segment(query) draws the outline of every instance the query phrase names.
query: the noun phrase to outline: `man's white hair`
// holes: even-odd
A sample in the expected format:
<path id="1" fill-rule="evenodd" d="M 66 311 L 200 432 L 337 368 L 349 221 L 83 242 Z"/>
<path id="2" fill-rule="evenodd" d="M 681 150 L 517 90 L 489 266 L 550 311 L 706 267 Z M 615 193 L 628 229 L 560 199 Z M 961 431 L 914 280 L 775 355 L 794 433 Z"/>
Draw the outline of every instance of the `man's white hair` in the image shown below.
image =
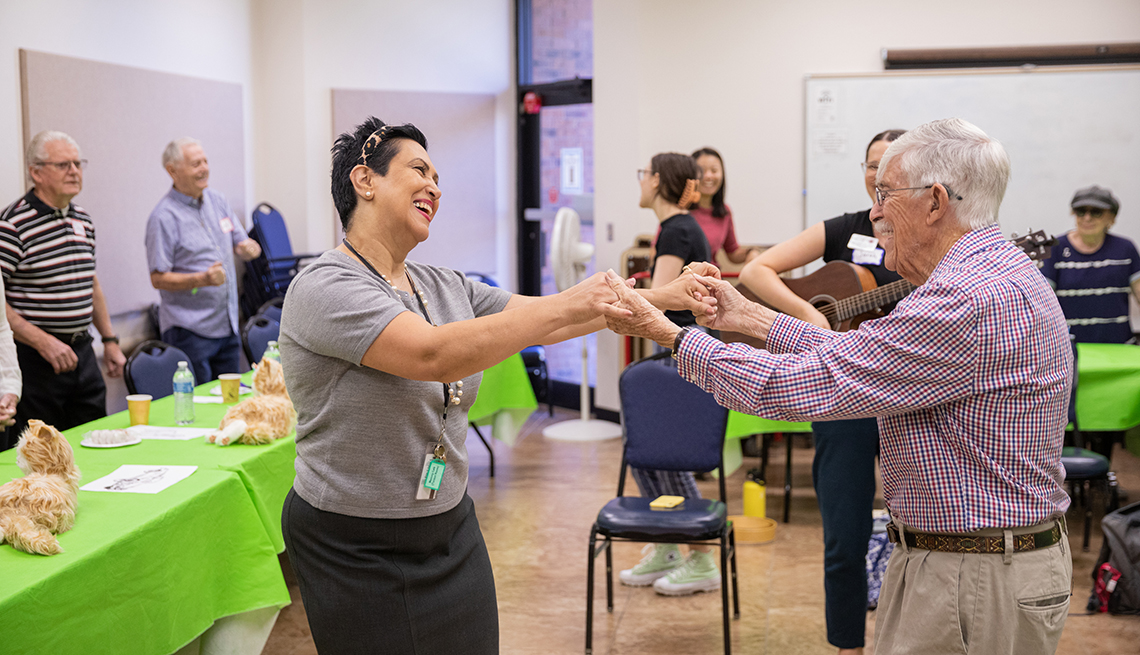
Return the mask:
<path id="1" fill-rule="evenodd" d="M 169 143 L 164 150 L 162 156 L 162 164 L 164 169 L 169 167 L 174 164 L 182 162 L 184 158 L 183 153 L 183 148 L 188 145 L 201 145 L 200 141 L 191 137 L 184 137 L 173 140 Z"/>
<path id="2" fill-rule="evenodd" d="M 47 130 L 38 133 L 31 138 L 25 153 L 25 162 L 29 169 L 28 182 L 34 184 L 30 174 L 30 168 L 46 162 L 48 156 L 46 147 L 48 143 L 56 141 L 63 141 L 75 148 L 81 159 L 82 152 L 77 142 L 69 135 L 60 131 Z"/>
<path id="3" fill-rule="evenodd" d="M 911 130 L 893 142 L 882 157 L 879 170 L 879 178 L 895 158 L 907 187 L 920 187 L 937 183 L 948 188 L 961 225 L 971 230 L 997 223 L 1000 206 L 1008 183 L 1011 167 L 1009 157 L 1000 143 L 972 124 L 959 118 L 950 118 L 929 122 Z"/>

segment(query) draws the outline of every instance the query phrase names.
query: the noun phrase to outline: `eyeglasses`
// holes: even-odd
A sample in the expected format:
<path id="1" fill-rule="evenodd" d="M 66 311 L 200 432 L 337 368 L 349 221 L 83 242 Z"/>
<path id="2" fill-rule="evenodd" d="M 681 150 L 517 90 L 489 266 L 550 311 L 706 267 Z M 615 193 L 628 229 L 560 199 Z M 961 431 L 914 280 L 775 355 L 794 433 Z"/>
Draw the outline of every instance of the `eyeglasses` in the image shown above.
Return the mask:
<path id="1" fill-rule="evenodd" d="M 87 159 L 81 159 L 79 160 L 75 160 L 59 162 L 42 161 L 36 162 L 35 166 L 51 166 L 60 172 L 68 172 L 73 166 L 77 169 L 81 170 L 87 167 L 88 161 Z"/>
<path id="2" fill-rule="evenodd" d="M 869 171 L 878 171 L 881 162 L 876 161 L 874 162 L 861 162 L 860 165 L 864 173 L 866 173 Z"/>
<path id="3" fill-rule="evenodd" d="M 1100 219 L 1106 214 L 1106 210 L 1101 208 L 1085 207 L 1081 207 L 1072 209 L 1073 213 L 1075 217 L 1080 217 L 1086 214 L 1094 219 Z"/>
<path id="4" fill-rule="evenodd" d="M 637 169 L 637 177 L 639 182 L 643 180 L 645 177 L 653 175 L 654 171 L 647 169 Z"/>
<path id="5" fill-rule="evenodd" d="M 904 188 L 891 188 L 875 187 L 875 194 L 876 202 L 879 206 L 883 206 L 888 198 L 896 192 L 912 190 L 923 190 L 933 188 L 934 184 L 924 186 Z M 943 187 L 951 198 L 957 200 L 962 200 L 961 196 L 954 193 L 949 186 L 942 184 Z"/>

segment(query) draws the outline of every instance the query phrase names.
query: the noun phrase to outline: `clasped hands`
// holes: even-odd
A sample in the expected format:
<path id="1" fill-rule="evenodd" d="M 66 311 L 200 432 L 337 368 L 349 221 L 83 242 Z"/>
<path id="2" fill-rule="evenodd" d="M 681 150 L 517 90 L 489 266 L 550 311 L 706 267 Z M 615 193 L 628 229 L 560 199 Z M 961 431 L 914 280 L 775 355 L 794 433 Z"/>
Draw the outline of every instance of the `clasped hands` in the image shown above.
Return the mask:
<path id="1" fill-rule="evenodd" d="M 719 271 L 715 266 L 705 263 L 695 263 L 687 266 L 676 280 L 644 297 L 631 289 L 629 284 L 611 270 L 606 273 L 610 287 L 617 296 L 614 306 L 629 313 L 606 312 L 607 328 L 619 334 L 651 339 L 666 348 L 671 348 L 680 329 L 661 313 L 661 309 L 689 310 L 694 314 L 698 324 L 713 329 L 755 334 L 751 328 L 765 312 L 776 315 L 759 304 L 748 301 L 729 283 L 720 279 Z"/>

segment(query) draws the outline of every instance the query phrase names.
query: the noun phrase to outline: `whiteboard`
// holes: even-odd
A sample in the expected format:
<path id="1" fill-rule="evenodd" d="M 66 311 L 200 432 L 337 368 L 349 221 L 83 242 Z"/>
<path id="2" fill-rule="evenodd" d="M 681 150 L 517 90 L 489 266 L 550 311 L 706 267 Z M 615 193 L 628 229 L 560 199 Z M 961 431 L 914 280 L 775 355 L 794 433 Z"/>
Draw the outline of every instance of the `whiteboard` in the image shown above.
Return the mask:
<path id="1" fill-rule="evenodd" d="M 1122 205 L 1113 232 L 1140 242 L 1140 67 L 1127 66 L 1108 69 L 1077 68 L 1024 70 L 884 73 L 869 75 L 809 75 L 806 81 L 805 227 L 844 213 L 870 207 L 860 168 L 869 139 L 887 128 L 909 129 L 938 118 L 959 117 L 972 123 L 1003 144 L 1011 158 L 1012 174 L 998 218 L 1004 232 L 1023 234 L 1030 227 L 1059 235 L 1074 227 L 1068 205 L 1075 190 L 1094 183 L 1111 189 Z"/>

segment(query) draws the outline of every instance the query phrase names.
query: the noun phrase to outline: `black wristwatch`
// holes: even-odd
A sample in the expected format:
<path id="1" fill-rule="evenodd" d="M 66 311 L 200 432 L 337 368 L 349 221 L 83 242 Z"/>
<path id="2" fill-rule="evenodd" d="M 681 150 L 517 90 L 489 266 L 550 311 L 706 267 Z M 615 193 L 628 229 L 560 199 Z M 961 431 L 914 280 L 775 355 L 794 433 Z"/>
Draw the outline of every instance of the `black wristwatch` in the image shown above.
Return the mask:
<path id="1" fill-rule="evenodd" d="M 672 354 L 673 357 L 676 358 L 678 353 L 679 346 L 687 334 L 691 329 L 691 327 L 683 327 L 677 334 L 673 343 Z"/>
<path id="2" fill-rule="evenodd" d="M 120 344 L 120 339 L 116 334 L 111 336 L 106 336 L 102 337 L 102 343 L 106 344 L 111 343 Z"/>

